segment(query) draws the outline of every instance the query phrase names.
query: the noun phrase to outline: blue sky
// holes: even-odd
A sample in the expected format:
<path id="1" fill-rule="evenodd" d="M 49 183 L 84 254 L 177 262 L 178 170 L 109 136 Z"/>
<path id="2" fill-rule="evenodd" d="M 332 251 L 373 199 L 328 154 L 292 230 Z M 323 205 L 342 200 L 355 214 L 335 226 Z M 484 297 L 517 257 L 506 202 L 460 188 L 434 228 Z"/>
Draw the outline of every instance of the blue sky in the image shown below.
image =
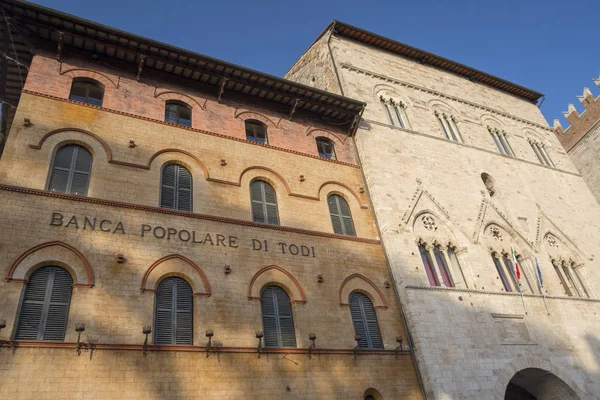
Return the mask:
<path id="1" fill-rule="evenodd" d="M 585 85 L 598 97 L 600 90 L 591 80 L 600 75 L 600 25 L 600 0 L 521 0 L 389 1 L 323 0 L 287 1 L 259 0 L 249 1 L 233 0 L 207 1 L 107 0 L 99 1 L 35 0 L 39 4 L 134 33 L 281 77 L 332 19 L 337 19 L 493 74 L 543 93 L 547 96 L 541 108 L 548 121 L 558 118 L 566 125 L 562 112 L 573 102 L 581 113 L 582 107 L 576 96 L 581 94 Z"/>

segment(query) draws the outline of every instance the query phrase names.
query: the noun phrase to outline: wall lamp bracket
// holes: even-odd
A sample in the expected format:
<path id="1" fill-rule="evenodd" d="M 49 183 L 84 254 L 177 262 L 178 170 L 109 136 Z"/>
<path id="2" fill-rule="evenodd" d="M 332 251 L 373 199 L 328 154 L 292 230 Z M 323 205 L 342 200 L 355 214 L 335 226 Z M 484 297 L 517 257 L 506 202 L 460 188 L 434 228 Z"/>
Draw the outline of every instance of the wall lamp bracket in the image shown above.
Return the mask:
<path id="1" fill-rule="evenodd" d="M 355 359 L 358 353 L 359 355 L 360 349 L 360 342 L 362 338 L 360 334 L 356 334 L 354 340 L 356 341 L 357 345 L 354 347 L 353 352 L 353 356 Z"/>
<path id="2" fill-rule="evenodd" d="M 152 330 L 151 326 L 144 326 L 143 329 L 143 334 L 145 335 L 145 339 L 143 344 L 142 349 L 144 357 L 146 357 L 148 349 L 148 337 L 150 333 L 151 335 Z"/>
<path id="3" fill-rule="evenodd" d="M 261 358 L 262 350 L 262 339 L 264 336 L 264 335 L 263 331 L 256 331 L 256 337 L 258 340 L 257 350 L 258 358 Z"/>
<path id="4" fill-rule="evenodd" d="M 315 352 L 316 348 L 316 334 L 314 333 L 309 333 L 309 339 L 312 343 L 308 348 L 308 353 L 310 359 L 312 355 Z"/>
<path id="5" fill-rule="evenodd" d="M 208 358 L 213 350 L 212 342 L 212 338 L 214 335 L 214 333 L 212 329 L 208 329 L 205 334 L 208 339 L 208 343 L 206 345 L 206 357 Z"/>
<path id="6" fill-rule="evenodd" d="M 399 353 L 399 352 L 403 350 L 403 339 L 401 336 L 397 336 L 399 337 L 396 337 L 396 342 L 400 343 L 399 344 L 397 348 L 395 350 L 395 356 L 397 360 Z"/>
<path id="7" fill-rule="evenodd" d="M 85 323 L 76 323 L 75 326 L 75 330 L 78 334 L 76 349 L 77 355 L 80 356 L 81 354 L 82 349 L 85 345 L 85 343 L 81 342 L 81 333 L 85 331 Z"/>

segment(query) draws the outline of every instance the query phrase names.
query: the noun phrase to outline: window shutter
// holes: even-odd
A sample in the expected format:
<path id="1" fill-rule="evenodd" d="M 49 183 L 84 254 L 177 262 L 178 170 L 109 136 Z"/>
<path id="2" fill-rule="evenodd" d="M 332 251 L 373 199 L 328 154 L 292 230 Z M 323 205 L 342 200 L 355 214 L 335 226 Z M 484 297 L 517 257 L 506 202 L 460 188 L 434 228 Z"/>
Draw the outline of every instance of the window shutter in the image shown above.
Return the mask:
<path id="1" fill-rule="evenodd" d="M 160 344 L 172 344 L 191 345 L 193 342 L 193 299 L 191 287 L 182 278 L 167 278 L 160 283 L 157 291 L 156 300 L 155 325 L 156 327 L 155 343 Z"/>
<path id="2" fill-rule="evenodd" d="M 161 186 L 161 202 L 160 206 L 163 208 L 175 209 L 176 205 L 176 186 L 177 164 L 169 164 L 163 168 Z"/>
<path id="3" fill-rule="evenodd" d="M 184 211 L 192 211 L 192 176 L 190 172 L 185 168 L 181 166 L 177 165 L 178 173 L 178 182 L 177 209 Z"/>
<path id="4" fill-rule="evenodd" d="M 264 194 L 266 213 L 266 217 L 267 215 L 266 221 L 268 224 L 277 225 L 279 224 L 277 202 L 276 195 L 275 191 L 272 186 L 265 182 L 261 182 L 264 189 Z"/>
<path id="5" fill-rule="evenodd" d="M 372 303 L 368 297 L 361 293 L 353 293 L 350 297 L 350 306 L 352 318 L 355 329 L 355 333 L 361 335 L 361 339 L 360 344 L 361 348 L 366 348 L 383 349 L 384 347 L 378 325 L 375 311 Z"/>
<path id="6" fill-rule="evenodd" d="M 60 341 L 64 340 L 72 290 L 72 277 L 65 269 L 52 266 L 40 268 L 32 274 L 26 287 L 16 336 L 18 340 L 49 340 Z"/>
<path id="7" fill-rule="evenodd" d="M 67 145 L 59 149 L 56 153 L 52 173 L 48 190 L 79 195 L 86 195 L 89 183 L 89 179 L 92 163 L 92 155 L 88 150 L 80 146 L 72 145 Z"/>
<path id="8" fill-rule="evenodd" d="M 349 206 L 345 199 L 338 195 L 330 195 L 328 198 L 328 204 L 333 227 L 334 233 L 352 236 L 356 235 Z"/>
<path id="9" fill-rule="evenodd" d="M 263 181 L 257 180 L 252 183 L 250 188 L 251 192 L 251 203 L 254 222 L 267 223 L 267 224 L 278 225 L 279 223 L 276 193 L 272 186 Z"/>
<path id="10" fill-rule="evenodd" d="M 266 347 L 296 347 L 295 333 L 294 330 L 292 310 L 290 300 L 287 294 L 284 290 L 276 286 L 269 286 L 261 293 L 261 305 L 263 320 L 264 341 Z"/>

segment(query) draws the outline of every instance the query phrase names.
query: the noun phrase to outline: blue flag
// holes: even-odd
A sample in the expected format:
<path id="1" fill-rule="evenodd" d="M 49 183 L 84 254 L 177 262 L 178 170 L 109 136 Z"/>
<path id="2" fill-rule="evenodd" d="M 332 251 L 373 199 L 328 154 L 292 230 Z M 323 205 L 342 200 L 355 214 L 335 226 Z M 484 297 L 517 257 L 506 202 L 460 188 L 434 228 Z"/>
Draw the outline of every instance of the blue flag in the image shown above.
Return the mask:
<path id="1" fill-rule="evenodd" d="M 537 256 L 535 259 L 536 263 L 536 267 L 539 280 L 540 284 L 540 286 L 543 286 L 543 279 L 540 267 L 538 261 Z"/>

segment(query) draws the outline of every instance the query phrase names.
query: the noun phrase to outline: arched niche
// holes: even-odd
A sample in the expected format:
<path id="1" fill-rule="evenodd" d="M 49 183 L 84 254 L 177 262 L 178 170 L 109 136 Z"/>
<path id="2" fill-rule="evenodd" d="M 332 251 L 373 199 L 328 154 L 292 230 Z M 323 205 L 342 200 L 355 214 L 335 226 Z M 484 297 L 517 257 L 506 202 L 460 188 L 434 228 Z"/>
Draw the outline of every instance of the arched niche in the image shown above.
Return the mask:
<path id="1" fill-rule="evenodd" d="M 272 265 L 261 268 L 258 272 L 257 271 L 251 280 L 248 289 L 248 300 L 260 300 L 263 288 L 269 285 L 274 285 L 282 287 L 287 293 L 290 298 L 291 303 L 306 303 L 306 297 L 303 289 L 295 277 L 283 268 L 275 265 Z"/>
<path id="2" fill-rule="evenodd" d="M 171 254 L 156 261 L 150 266 L 144 275 L 141 284 L 141 292 L 148 291 L 155 292 L 161 280 L 168 277 L 175 276 L 179 277 L 187 281 L 190 285 L 195 296 L 211 296 L 211 286 L 206 276 L 200 267 L 187 257 L 177 254 Z"/>
<path id="3" fill-rule="evenodd" d="M 356 273 L 347 277 L 341 284 L 338 295 L 338 301 L 341 306 L 349 306 L 349 297 L 351 293 L 356 292 L 362 293 L 369 297 L 373 304 L 377 308 L 388 308 L 388 303 L 382 292 L 381 292 L 371 280 L 360 274 Z"/>
<path id="4" fill-rule="evenodd" d="M 30 275 L 37 269 L 43 266 L 50 265 L 55 265 L 60 266 L 69 271 L 73 278 L 73 286 L 78 287 L 92 287 L 94 284 L 94 275 L 90 264 L 82 253 L 72 246 L 66 243 L 58 241 L 52 241 L 37 245 L 24 252 L 13 262 L 6 275 L 6 280 L 27 283 Z"/>

